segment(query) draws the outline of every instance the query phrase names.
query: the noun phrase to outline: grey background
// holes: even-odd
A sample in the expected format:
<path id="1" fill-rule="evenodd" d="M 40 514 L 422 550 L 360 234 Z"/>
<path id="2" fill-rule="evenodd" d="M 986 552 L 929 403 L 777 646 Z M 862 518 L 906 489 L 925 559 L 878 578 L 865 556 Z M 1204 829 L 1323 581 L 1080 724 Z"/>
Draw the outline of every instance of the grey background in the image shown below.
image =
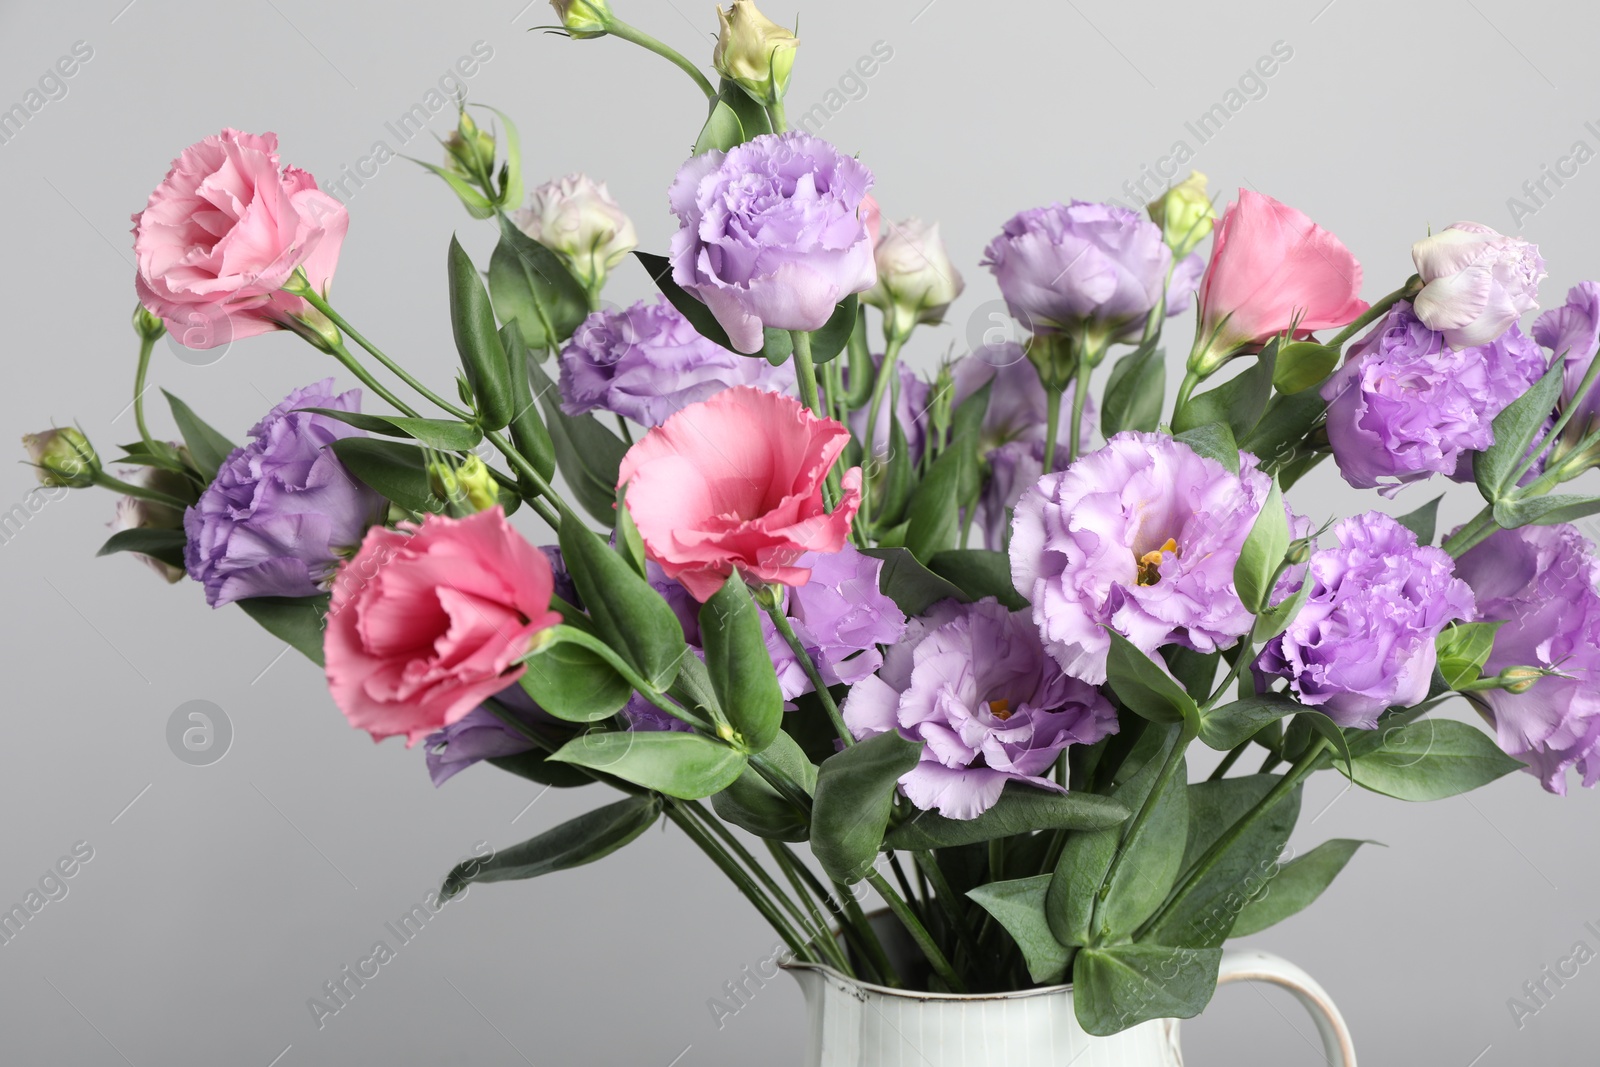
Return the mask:
<path id="1" fill-rule="evenodd" d="M 757 917 L 674 830 L 657 831 L 602 864 L 533 883 L 483 887 L 447 908 L 320 1031 L 305 1001 L 360 956 L 478 840 L 506 846 L 603 801 L 597 790 L 547 793 L 485 767 L 433 790 L 418 752 L 350 730 L 326 697 L 318 672 L 232 609 L 210 614 L 192 582 L 169 588 L 127 558 L 94 559 L 114 501 L 98 491 L 48 502 L 0 546 L 7 686 L 0 781 L 0 904 L 10 905 L 79 840 L 95 854 L 0 956 L 0 1063 L 305 1065 L 362 1063 L 695 1065 L 800 1062 L 802 999 L 782 978 L 718 1030 L 706 1002 L 773 943 Z M 1170 4 L 812 0 L 800 9 L 803 43 L 789 107 L 798 119 L 881 40 L 894 55 L 820 131 L 870 164 L 887 214 L 937 217 L 970 287 L 945 330 L 918 332 L 911 356 L 925 367 L 964 338 L 997 291 L 976 260 L 1011 212 L 1060 197 L 1108 198 L 1183 139 L 1219 190 L 1249 184 L 1300 208 L 1344 238 L 1365 266 L 1369 300 L 1406 278 L 1410 241 L 1462 217 L 1512 229 L 1506 199 L 1579 140 L 1600 146 L 1584 122 L 1600 119 L 1592 5 L 1476 0 L 1311 0 Z M 702 102 L 682 74 L 620 41 L 573 42 L 524 32 L 550 18 L 544 3 L 364 4 L 96 0 L 0 5 L 0 105 L 9 106 L 80 39 L 95 55 L 1 152 L 7 434 L 78 420 L 104 450 L 135 435 L 127 407 L 134 361 L 129 221 L 182 147 L 226 125 L 279 132 L 284 157 L 330 183 L 388 130 L 479 39 L 495 50 L 469 88 L 520 121 L 529 185 L 579 168 L 606 181 L 637 222 L 643 248 L 663 250 L 672 229 L 664 192 L 698 128 Z M 1308 967 L 1342 1004 L 1366 1064 L 1591 1063 L 1600 966 L 1585 967 L 1519 1030 L 1506 1001 L 1581 941 L 1600 949 L 1594 794 L 1553 799 L 1520 774 L 1468 797 L 1416 807 L 1353 791 L 1329 774 L 1309 786 L 1298 846 L 1335 836 L 1375 838 L 1314 909 L 1252 940 Z M 355 194 L 334 296 L 343 313 L 437 384 L 454 373 L 443 280 L 444 247 L 455 230 L 484 263 L 493 237 L 435 179 L 396 159 Z M 160 346 L 152 376 L 236 437 L 288 390 L 338 368 L 282 334 L 239 343 L 213 366 L 191 367 Z M 1192 1063 L 1314 1063 L 1310 1025 L 1285 996 L 1233 987 L 1184 1032 Z M 1595 269 L 1600 163 L 1588 163 L 1523 226 L 1549 259 L 1546 306 Z M 231 751 L 212 766 L 186 766 L 167 749 L 167 717 L 197 698 L 224 708 L 235 731 Z M 622 15 L 708 61 L 712 5 L 684 0 L 615 0 Z M 1183 125 L 1216 103 L 1279 40 L 1294 54 L 1205 145 Z M 1391 504 L 1345 488 L 1329 464 L 1295 490 L 1293 501 L 1317 518 Z M 0 473 L 0 512 L 31 493 L 32 472 L 14 465 Z M 647 295 L 644 274 L 627 266 L 608 295 L 620 302 Z M 1445 504 L 1450 523 L 1471 514 L 1473 492 L 1456 487 Z M 1173 322 L 1169 350 L 1187 348 L 1189 317 Z M 1432 488 L 1409 490 L 1391 509 L 1411 510 Z M 766 11 L 789 22 L 797 5 L 781 0 Z M 421 137 L 402 150 L 436 159 Z"/>

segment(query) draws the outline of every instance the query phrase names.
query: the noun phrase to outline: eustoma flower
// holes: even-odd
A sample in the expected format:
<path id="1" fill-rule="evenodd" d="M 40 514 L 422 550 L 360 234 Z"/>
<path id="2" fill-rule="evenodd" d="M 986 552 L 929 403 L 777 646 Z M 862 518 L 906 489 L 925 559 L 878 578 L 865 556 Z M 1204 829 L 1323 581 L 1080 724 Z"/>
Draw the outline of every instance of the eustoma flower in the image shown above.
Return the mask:
<path id="1" fill-rule="evenodd" d="M 1162 298 L 1173 256 L 1164 242 L 1161 228 L 1139 213 L 1118 206 L 1074 200 L 1069 205 L 1056 204 L 1024 211 L 1011 218 L 986 250 L 983 265 L 992 269 L 1013 318 L 1037 328 L 1058 331 L 1092 330 L 1107 338 L 1118 334 L 1131 323 L 1141 322 Z"/>
<path id="2" fill-rule="evenodd" d="M 622 261 L 637 244 L 635 229 L 630 219 L 610 195 L 604 183 L 596 183 L 584 174 L 574 174 L 538 187 L 531 194 L 528 206 L 514 213 L 514 222 L 531 238 L 560 255 L 583 284 L 594 291 L 602 286 L 609 270 Z"/>
<path id="3" fill-rule="evenodd" d="M 1471 222 L 1459 222 L 1413 244 L 1413 261 L 1424 286 L 1414 299 L 1417 316 L 1432 329 L 1442 332 L 1447 343 L 1458 348 L 1485 344 L 1495 339 L 1528 311 L 1537 308 L 1538 283 L 1547 275 L 1536 245 L 1519 238 L 1503 235 L 1484 225 Z"/>
<path id="4" fill-rule="evenodd" d="M 1248 190 L 1240 190 L 1238 200 L 1227 208 L 1215 229 L 1211 258 L 1200 293 L 1201 323 L 1189 365 L 1191 372 L 1205 377 L 1242 348 L 1264 342 L 1292 327 L 1304 332 L 1346 325 L 1368 309 L 1360 297 L 1362 267 L 1339 239 L 1310 220 L 1306 215 L 1270 197 Z"/>
<path id="5" fill-rule="evenodd" d="M 485 706 L 480 705 L 456 721 L 430 734 L 424 742 L 427 769 L 436 788 L 456 774 L 481 761 L 521 754 L 539 747 L 519 730 L 508 724 Z M 514 682 L 493 697 L 504 709 L 530 726 L 538 722 L 553 725 L 559 722 L 539 708 L 518 684 Z"/>
<path id="6" fill-rule="evenodd" d="M 778 392 L 792 392 L 796 381 L 791 363 L 775 367 L 764 359 L 743 358 L 701 336 L 677 310 L 660 297 L 653 303 L 640 302 L 625 310 L 591 313 L 563 348 L 560 363 L 560 388 L 565 412 L 576 415 L 602 409 L 647 426 L 658 426 L 672 414 L 732 386 L 747 385 Z"/>
<path id="7" fill-rule="evenodd" d="M 990 598 L 965 606 L 946 601 L 910 625 L 905 638 L 890 650 L 880 671 L 856 683 L 842 709 L 847 726 L 859 738 L 894 730 L 925 745 L 919 764 L 900 779 L 900 789 L 917 807 L 957 819 L 973 819 L 995 804 L 1008 780 L 1046 789 L 1060 788 L 1044 777 L 1062 750 L 1072 744 L 1091 744 L 1118 729 L 1113 707 L 1094 687 L 1067 676 L 1047 655 L 1026 612 L 1011 612 Z"/>
<path id="8" fill-rule="evenodd" d="M 1467 584 L 1454 576 L 1451 558 L 1439 548 L 1418 545 L 1415 535 L 1386 514 L 1371 512 L 1341 521 L 1334 530 L 1339 546 L 1314 552 L 1305 581 L 1312 583 L 1308 598 L 1282 635 L 1269 642 L 1254 666 L 1259 680 L 1285 677 L 1296 700 L 1327 713 L 1340 727 L 1373 728 L 1382 712 L 1392 706 L 1411 706 L 1425 700 L 1436 661 L 1435 638 L 1450 622 L 1475 618 L 1474 597 Z"/>
<path id="9" fill-rule="evenodd" d="M 315 290 L 325 292 L 331 281 L 348 224 L 348 212 L 338 200 L 320 190 L 311 174 L 293 167 L 280 168 L 275 134 L 256 135 L 226 129 L 185 149 L 134 222 L 138 296 L 145 307 L 164 321 L 175 339 L 190 348 L 205 349 L 282 327 L 290 317 L 310 310 L 303 300 L 279 290 L 299 268 Z"/>
<path id="10" fill-rule="evenodd" d="M 861 470 L 854 467 L 843 475 L 843 496 L 830 513 L 823 504 L 824 480 L 849 441 L 849 431 L 835 421 L 818 418 L 792 398 L 741 385 L 679 411 L 629 449 L 620 466 L 619 484 L 627 487 L 626 502 L 649 556 L 701 602 L 714 594 L 735 570 L 749 581 L 801 585 L 810 573 L 799 561 L 807 551 L 836 552 L 844 544 L 860 500 Z"/>
<path id="11" fill-rule="evenodd" d="M 123 496 L 117 500 L 114 520 L 109 526 L 114 532 L 135 529 L 181 530 L 184 522 L 184 512 L 168 505 L 130 496 Z M 183 474 L 154 467 L 141 467 L 126 475 L 126 479 L 135 486 L 179 497 L 188 488 Z M 179 582 L 185 575 L 185 570 L 148 555 L 138 554 L 138 558 L 170 583 Z M 180 445 L 173 443 L 169 446 L 176 452 L 182 454 Z"/>
<path id="12" fill-rule="evenodd" d="M 1474 590 L 1483 620 L 1502 623 L 1483 671 L 1487 677 L 1509 667 L 1553 668 L 1559 675 L 1539 679 L 1523 694 L 1494 689 L 1471 694 L 1495 727 L 1499 745 L 1509 754 L 1524 761 L 1549 791 L 1565 795 L 1567 771 L 1575 767 L 1587 788 L 1600 781 L 1600 590 L 1600 562 L 1594 557 L 1594 546 L 1575 528 L 1566 524 L 1500 530 L 1461 556 L 1456 571 Z"/>
<path id="13" fill-rule="evenodd" d="M 519 661 L 529 653 L 539 632 L 562 621 L 550 607 L 554 581 L 548 558 L 517 534 L 498 507 L 460 520 L 429 514 L 420 526 L 408 524 L 397 530 L 375 527 L 337 577 L 327 618 L 324 645 L 327 680 L 333 699 L 353 726 L 369 731 L 377 739 L 404 733 L 410 745 L 457 721 L 520 677 L 525 668 Z"/>
<path id="14" fill-rule="evenodd" d="M 1327 433 L 1341 473 L 1349 484 L 1363 489 L 1383 485 L 1385 495 L 1392 495 L 1408 483 L 1438 474 L 1471 476 L 1469 452 L 1485 450 L 1493 441 L 1492 420 L 1545 372 L 1545 359 L 1537 345 L 1514 325 L 1491 343 L 1455 350 L 1417 318 L 1410 305 L 1402 302 L 1390 310 L 1368 335 L 1350 349 L 1344 364 L 1322 387 L 1321 396 L 1328 401 Z"/>
<path id="15" fill-rule="evenodd" d="M 1578 391 L 1600 348 L 1600 286 L 1591 280 L 1570 288 L 1565 304 L 1541 314 L 1533 326 L 1533 337 L 1564 363 L 1564 380 L 1559 406 L 1562 411 L 1576 407 L 1551 457 L 1553 463 L 1581 444 L 1585 438 L 1600 429 L 1600 388 L 1592 388 L 1581 397 Z"/>
<path id="16" fill-rule="evenodd" d="M 1205 653 L 1228 645 L 1251 628 L 1254 620 L 1234 589 L 1233 574 L 1242 546 L 1268 497 L 1272 480 L 1258 469 L 1254 457 L 1242 453 L 1239 475 L 1165 435 L 1125 432 L 1061 472 L 1046 476 L 1025 492 L 1015 509 L 1010 553 L 1014 587 L 1032 603 L 1032 615 L 1048 649 L 1069 675 L 1097 685 L 1106 681 L 1107 625 L 1147 653 L 1172 643 Z"/>
<path id="17" fill-rule="evenodd" d="M 876 281 L 873 240 L 863 216 L 863 203 L 874 180 L 866 166 L 819 139 L 799 131 L 759 136 L 725 153 L 713 150 L 686 162 L 670 189 L 670 203 L 682 226 L 670 244 L 674 282 L 706 303 L 739 352 L 755 353 L 763 346 L 763 328 L 808 331 L 824 326 L 843 297 L 870 289 Z"/>
<path id="18" fill-rule="evenodd" d="M 796 635 L 828 685 L 854 684 L 878 670 L 884 660 L 878 646 L 895 644 L 905 632 L 907 619 L 895 602 L 880 591 L 879 578 L 884 561 L 866 555 L 847 544 L 835 553 L 808 553 L 797 562 L 811 570 L 808 582 L 788 590 L 786 611 Z M 784 697 L 789 700 L 814 688 L 792 650 L 769 619 L 763 616 L 767 647 L 776 668 Z"/>
<path id="19" fill-rule="evenodd" d="M 328 445 L 363 432 L 329 417 L 300 410 L 316 406 L 349 412 L 359 410 L 359 389 L 335 395 L 331 378 L 292 392 L 249 431 L 253 441 L 227 456 L 211 484 L 184 516 L 185 558 L 189 575 L 204 584 L 207 601 L 214 607 L 244 598 L 263 596 L 311 596 L 325 590 L 343 555 L 359 544 L 369 525 L 381 520 L 388 505 L 382 496 L 351 476 Z"/>
<path id="20" fill-rule="evenodd" d="M 937 224 L 927 224 L 915 217 L 891 226 L 876 244 L 875 256 L 879 282 L 861 299 L 885 312 L 887 330 L 890 336 L 906 337 L 917 324 L 938 324 L 948 307 L 964 290 L 964 281 L 951 262 Z"/>

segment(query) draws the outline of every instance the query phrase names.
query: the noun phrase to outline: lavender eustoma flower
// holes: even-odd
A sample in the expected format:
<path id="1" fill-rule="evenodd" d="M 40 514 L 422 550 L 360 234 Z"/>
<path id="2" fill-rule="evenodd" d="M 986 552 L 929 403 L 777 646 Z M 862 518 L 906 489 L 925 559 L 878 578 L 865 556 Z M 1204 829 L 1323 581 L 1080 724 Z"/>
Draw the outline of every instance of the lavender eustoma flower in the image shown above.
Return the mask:
<path id="1" fill-rule="evenodd" d="M 762 349 L 764 328 L 811 331 L 825 324 L 842 298 L 872 288 L 877 279 L 873 239 L 861 209 L 874 180 L 869 169 L 827 142 L 800 131 L 759 136 L 726 152 L 713 150 L 691 159 L 681 168 L 668 194 L 681 226 L 670 247 L 674 282 L 704 302 L 740 352 L 753 353 Z"/>
<path id="2" fill-rule="evenodd" d="M 880 573 L 884 562 L 847 545 L 835 554 L 806 553 L 796 565 L 812 569 L 807 584 L 787 590 L 787 614 L 798 639 L 811 657 L 826 684 L 854 684 L 878 670 L 884 660 L 878 646 L 895 644 L 905 632 L 907 619 L 896 603 L 880 591 Z M 768 617 L 762 617 L 768 650 L 776 667 L 784 699 L 791 700 L 813 688 L 796 656 Z"/>
<path id="3" fill-rule="evenodd" d="M 701 336 L 662 296 L 652 303 L 638 302 L 626 310 L 598 311 L 588 316 L 561 351 L 559 384 L 564 412 L 572 416 L 600 410 L 623 416 L 643 426 L 658 426 L 675 412 L 733 386 L 749 385 L 769 391 L 792 393 L 796 384 L 792 364 L 775 367 L 763 359 L 744 358 Z"/>
<path id="4" fill-rule="evenodd" d="M 1060 789 L 1045 776 L 1063 749 L 1074 743 L 1091 744 L 1118 729 L 1114 709 L 1096 688 L 1066 676 L 1047 654 L 1026 612 L 1012 612 L 988 598 L 965 606 L 946 601 L 908 627 L 905 638 L 892 648 L 879 672 L 855 684 L 842 709 L 846 724 L 858 739 L 892 730 L 925 745 L 918 765 L 900 779 L 900 789 L 918 807 L 955 819 L 973 819 L 995 804 L 1008 780 L 1050 790 Z"/>
<path id="5" fill-rule="evenodd" d="M 538 747 L 524 735 L 485 707 L 479 705 L 458 721 L 428 735 L 424 744 L 426 762 L 433 784 L 437 787 L 461 771 L 483 760 L 518 755 Z M 531 725 L 538 723 L 554 724 L 559 722 L 546 713 L 528 696 L 519 683 L 514 683 L 496 695 L 495 699 L 511 712 Z"/>
<path id="6" fill-rule="evenodd" d="M 1160 229 L 1143 214 L 1112 205 L 1074 200 L 1066 206 L 1058 203 L 1021 212 L 1008 221 L 987 248 L 982 263 L 993 271 L 1012 316 L 1036 329 L 1072 330 L 1093 325 L 1110 338 L 1144 319 L 1162 298 L 1173 258 Z"/>
<path id="7" fill-rule="evenodd" d="M 1015 509 L 1010 554 L 1014 586 L 1028 601 L 1047 648 L 1069 675 L 1097 685 L 1105 681 L 1109 638 L 1102 627 L 1110 626 L 1147 654 L 1172 643 L 1205 653 L 1228 645 L 1252 628 L 1254 617 L 1243 605 L 1233 585 L 1233 574 L 1242 546 L 1271 490 L 1271 479 L 1257 468 L 1256 458 L 1242 452 L 1239 475 L 1166 435 L 1124 432 L 1064 470 L 1042 478 L 1024 493 Z"/>
<path id="8" fill-rule="evenodd" d="M 1335 528 L 1338 546 L 1313 553 L 1306 580 L 1312 583 L 1308 598 L 1282 635 L 1269 642 L 1254 665 L 1259 687 L 1275 677 L 1287 678 L 1291 693 L 1302 703 L 1323 711 L 1341 727 L 1374 728 L 1379 715 L 1390 706 L 1408 707 L 1425 700 L 1436 661 L 1435 638 L 1450 622 L 1475 618 L 1473 591 L 1453 573 L 1453 559 L 1439 548 L 1419 545 L 1413 533 L 1386 514 L 1370 512 L 1341 521 Z"/>
<path id="9" fill-rule="evenodd" d="M 332 378 L 293 391 L 249 431 L 253 441 L 227 456 L 210 486 L 184 515 L 185 559 L 189 576 L 203 583 L 208 603 L 215 608 L 240 599 L 262 596 L 304 597 L 324 592 L 345 552 L 360 544 L 367 528 L 382 518 L 388 505 L 382 496 L 350 475 L 328 444 L 363 433 L 330 417 L 298 410 L 315 406 L 350 412 L 359 410 L 360 390 L 334 395 Z"/>
<path id="10" fill-rule="evenodd" d="M 1565 795 L 1568 769 L 1576 769 L 1585 788 L 1600 782 L 1600 590 L 1600 563 L 1594 556 L 1594 545 L 1570 524 L 1500 530 L 1461 556 L 1455 571 L 1474 590 L 1482 620 L 1501 623 L 1483 673 L 1491 676 L 1508 667 L 1554 668 L 1560 674 L 1538 680 L 1523 694 L 1491 690 L 1470 695 L 1494 727 L 1500 748 L 1524 762 L 1550 792 Z"/>
<path id="11" fill-rule="evenodd" d="M 1600 286 L 1590 280 L 1570 288 L 1565 304 L 1541 314 L 1533 326 L 1533 337 L 1564 363 L 1564 380 L 1559 406 L 1562 411 L 1577 406 L 1553 454 L 1556 459 L 1579 445 L 1586 437 L 1600 429 L 1600 388 L 1591 388 L 1585 396 L 1578 396 L 1578 389 L 1600 349 Z"/>
<path id="12" fill-rule="evenodd" d="M 1406 302 L 1393 307 L 1368 335 L 1351 348 L 1342 367 L 1322 386 L 1321 396 L 1328 401 L 1327 432 L 1341 475 L 1355 488 L 1379 488 L 1383 495 L 1391 497 L 1407 484 L 1439 473 L 1471 480 L 1470 452 L 1486 450 L 1493 441 L 1492 420 L 1545 372 L 1545 358 L 1534 342 L 1514 324 L 1492 341 L 1475 347 L 1452 348 L 1441 334 L 1428 328 Z"/>

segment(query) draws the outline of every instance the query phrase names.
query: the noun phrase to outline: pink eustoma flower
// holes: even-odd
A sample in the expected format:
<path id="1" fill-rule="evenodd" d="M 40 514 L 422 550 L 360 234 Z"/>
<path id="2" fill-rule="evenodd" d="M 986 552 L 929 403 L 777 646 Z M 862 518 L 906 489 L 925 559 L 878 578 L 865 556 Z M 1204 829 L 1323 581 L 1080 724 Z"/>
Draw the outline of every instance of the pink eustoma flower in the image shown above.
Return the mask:
<path id="1" fill-rule="evenodd" d="M 558 624 L 562 617 L 551 609 L 553 574 L 547 558 L 511 527 L 498 507 L 458 520 L 430 514 L 420 526 L 407 524 L 396 530 L 375 526 L 335 579 L 324 641 L 327 680 L 333 699 L 353 726 L 369 731 L 377 739 L 404 733 L 410 745 L 457 721 L 520 677 L 525 669 L 519 662 L 530 650 L 539 631 Z"/>
<path id="2" fill-rule="evenodd" d="M 1363 271 L 1358 261 L 1337 237 L 1312 222 L 1306 215 L 1270 197 L 1241 189 L 1238 200 L 1229 206 L 1216 227 L 1211 259 L 1202 284 L 1200 342 L 1189 364 L 1197 373 L 1208 374 L 1244 346 L 1262 343 L 1294 326 L 1299 332 L 1344 326 L 1368 309 L 1368 304 L 1359 298 Z"/>
<path id="3" fill-rule="evenodd" d="M 741 385 L 679 411 L 629 449 L 620 466 L 619 485 L 627 485 L 626 504 L 643 540 L 646 554 L 701 602 L 709 598 L 735 570 L 753 582 L 804 585 L 811 572 L 796 563 L 805 552 L 837 552 L 843 547 L 860 500 L 862 478 L 859 466 L 843 474 L 843 496 L 830 514 L 824 506 L 823 482 L 849 441 L 850 431 L 834 420 L 817 417 L 793 398 Z"/>
<path id="4" fill-rule="evenodd" d="M 306 302 L 281 290 L 297 268 L 302 268 L 311 286 L 323 293 L 331 282 L 349 218 L 342 203 L 320 189 L 311 174 L 293 167 L 279 167 L 276 134 L 257 135 L 226 129 L 187 148 L 174 162 L 165 180 L 154 190 L 144 211 L 134 216 L 137 294 L 144 307 L 164 321 L 175 340 L 190 348 L 207 349 L 283 327 L 290 316 L 308 310 Z"/>

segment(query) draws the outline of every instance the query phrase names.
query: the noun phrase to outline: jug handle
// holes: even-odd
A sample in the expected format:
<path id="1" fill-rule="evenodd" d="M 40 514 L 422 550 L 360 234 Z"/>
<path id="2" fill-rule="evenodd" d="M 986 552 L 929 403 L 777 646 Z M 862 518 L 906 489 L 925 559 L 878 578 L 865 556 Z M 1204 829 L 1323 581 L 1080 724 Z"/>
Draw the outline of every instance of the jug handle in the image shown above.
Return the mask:
<path id="1" fill-rule="evenodd" d="M 1323 987 L 1300 967 L 1275 955 L 1257 950 L 1236 949 L 1225 952 L 1220 965 L 1218 985 L 1239 981 L 1270 983 L 1288 990 L 1312 1016 L 1322 1041 L 1327 1067 L 1356 1067 L 1356 1057 L 1350 1033 L 1340 1012 Z"/>

